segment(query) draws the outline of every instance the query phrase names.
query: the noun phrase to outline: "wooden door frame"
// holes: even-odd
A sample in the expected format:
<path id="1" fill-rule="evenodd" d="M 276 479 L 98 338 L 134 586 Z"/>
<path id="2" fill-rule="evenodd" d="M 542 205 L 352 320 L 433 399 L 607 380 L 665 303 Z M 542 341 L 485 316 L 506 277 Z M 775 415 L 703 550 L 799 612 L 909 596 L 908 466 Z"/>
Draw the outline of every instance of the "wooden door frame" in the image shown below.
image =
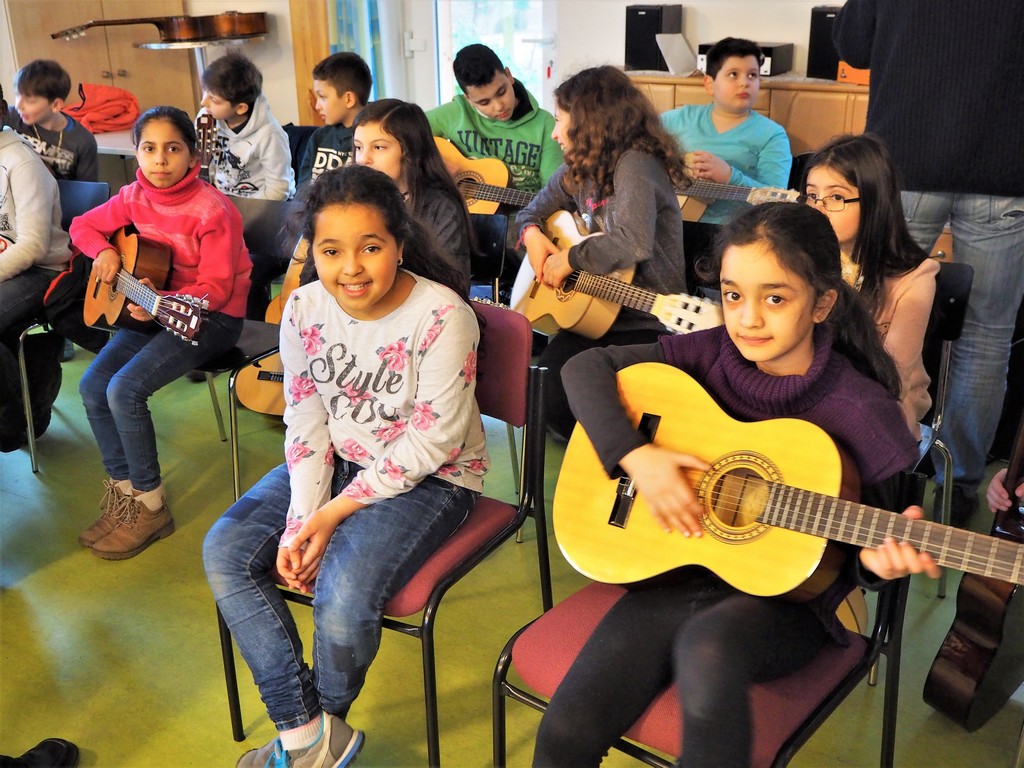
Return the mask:
<path id="1" fill-rule="evenodd" d="M 315 65 L 330 54 L 330 44 L 328 31 L 327 0 L 289 0 L 289 9 L 291 25 L 293 57 L 295 71 L 296 95 L 299 119 L 299 125 L 321 125 L 322 121 L 312 105 L 316 98 L 312 95 L 312 70 Z"/>

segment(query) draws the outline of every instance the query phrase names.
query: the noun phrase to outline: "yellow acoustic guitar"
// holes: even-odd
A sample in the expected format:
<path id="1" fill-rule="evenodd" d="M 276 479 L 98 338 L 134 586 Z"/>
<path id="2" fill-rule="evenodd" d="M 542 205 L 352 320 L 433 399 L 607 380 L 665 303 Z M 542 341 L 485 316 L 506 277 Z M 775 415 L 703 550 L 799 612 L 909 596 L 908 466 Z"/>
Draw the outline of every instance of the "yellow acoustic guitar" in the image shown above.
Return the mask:
<path id="1" fill-rule="evenodd" d="M 471 213 L 495 213 L 501 204 L 522 208 L 534 198 L 534 193 L 508 188 L 509 174 L 507 166 L 498 158 L 466 158 L 452 142 L 441 137 L 435 137 L 435 143 L 446 165 L 452 173 L 454 181 L 462 194 Z"/>
<path id="2" fill-rule="evenodd" d="M 715 302 L 686 294 L 659 294 L 630 284 L 635 270 L 631 268 L 602 276 L 580 271 L 573 272 L 558 290 L 537 282 L 528 260 L 524 258 L 512 288 L 510 306 L 525 315 L 538 332 L 549 334 L 565 329 L 589 338 L 598 338 L 604 335 L 614 322 L 623 305 L 655 316 L 673 333 L 684 333 L 722 325 L 721 307 Z M 565 248 L 588 237 L 580 231 L 574 216 L 566 211 L 560 211 L 549 218 L 544 228 L 548 236 L 558 247 Z"/>
<path id="3" fill-rule="evenodd" d="M 250 410 L 269 415 L 283 416 L 285 406 L 283 387 L 283 365 L 278 354 L 275 353 L 241 369 L 236 378 L 236 393 L 239 403 Z M 293 256 L 285 275 L 280 293 L 272 299 L 265 313 L 265 321 L 271 323 L 280 323 L 285 302 L 292 291 L 298 287 L 307 248 L 305 239 L 300 239 L 296 245 Z"/>
<path id="4" fill-rule="evenodd" d="M 1024 585 L 1024 545 L 896 514 L 837 498 L 843 491 L 845 459 L 828 435 L 814 424 L 792 418 L 746 423 L 730 419 L 692 377 L 668 364 L 644 363 L 618 372 L 620 394 L 631 419 L 659 445 L 700 457 L 713 466 L 706 472 L 692 471 L 691 484 L 702 503 L 704 535 L 696 539 L 662 531 L 627 478 L 609 480 L 585 432 L 578 425 L 567 447 L 554 496 L 554 529 L 560 547 L 572 566 L 594 580 L 615 583 L 635 583 L 686 565 L 704 565 L 744 593 L 808 600 L 832 582 L 840 564 L 830 540 L 874 548 L 889 536 L 931 554 L 939 564 Z"/>

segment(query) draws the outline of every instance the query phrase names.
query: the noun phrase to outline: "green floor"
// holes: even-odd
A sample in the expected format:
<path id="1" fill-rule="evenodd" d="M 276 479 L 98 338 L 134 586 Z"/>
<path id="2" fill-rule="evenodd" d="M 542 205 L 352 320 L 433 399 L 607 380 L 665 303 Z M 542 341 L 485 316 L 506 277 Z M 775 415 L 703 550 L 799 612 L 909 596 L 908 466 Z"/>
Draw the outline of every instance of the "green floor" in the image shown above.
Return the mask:
<path id="1" fill-rule="evenodd" d="M 205 532 L 232 500 L 229 447 L 218 440 L 207 387 L 181 379 L 157 394 L 151 403 L 158 429 L 164 478 L 177 526 L 176 533 L 130 561 L 102 562 L 76 543 L 77 533 L 94 519 L 102 490 L 103 471 L 76 392 L 78 378 L 92 356 L 81 351 L 68 365 L 52 425 L 39 444 L 40 473 L 32 474 L 27 449 L 0 456 L 0 754 L 19 754 L 45 736 L 62 736 L 82 747 L 82 766 L 233 766 L 241 751 L 263 744 L 275 735 L 243 664 L 242 707 L 247 739 L 242 745 L 231 740 L 213 607 L 199 556 Z M 490 764 L 490 680 L 496 656 L 511 633 L 539 613 L 534 530 L 528 521 L 523 545 L 510 542 L 447 595 L 437 621 L 442 760 L 449 766 L 482 766 Z M 949 599 L 936 600 L 933 585 L 924 579 L 913 584 L 908 619 L 896 759 L 897 766 L 1010 766 L 1024 714 L 1022 692 L 987 725 L 971 735 L 933 711 L 920 700 L 924 677 L 953 617 L 957 574 L 952 574 Z M 419 652 L 414 640 L 385 631 L 381 652 L 349 719 L 368 734 L 359 766 L 421 766 L 426 762 Z M 880 691 L 862 685 L 798 757 L 794 766 L 877 766 Z M 282 429 L 273 420 L 243 411 L 240 418 L 243 488 L 280 460 Z M 522 707 L 510 704 L 510 766 L 528 766 L 538 715 Z M 490 489 L 510 487 L 504 431 L 489 424 L 494 467 Z M 554 550 L 555 600 L 564 598 L 583 583 Z M 561 453 L 553 449 L 549 458 L 550 493 Z M 309 610 L 295 609 L 309 638 Z M 640 765 L 616 754 L 605 765 Z M 980 514 L 975 522 L 980 530 L 988 523 Z M 227 382 L 217 380 L 224 400 Z"/>

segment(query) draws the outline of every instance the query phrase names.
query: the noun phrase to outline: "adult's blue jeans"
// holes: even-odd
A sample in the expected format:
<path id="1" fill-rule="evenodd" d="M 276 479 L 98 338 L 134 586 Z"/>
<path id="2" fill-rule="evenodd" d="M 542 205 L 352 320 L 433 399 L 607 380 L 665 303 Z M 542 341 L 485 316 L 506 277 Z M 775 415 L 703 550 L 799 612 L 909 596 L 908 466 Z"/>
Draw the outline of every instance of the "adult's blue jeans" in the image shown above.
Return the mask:
<path id="1" fill-rule="evenodd" d="M 932 192 L 904 192 L 903 205 L 912 237 L 927 251 L 932 248 L 946 222 L 950 222 L 953 240 L 953 259 L 974 267 L 974 279 L 962 336 L 953 346 L 945 421 L 942 428 L 942 439 L 950 448 L 954 461 L 954 482 L 970 495 L 975 494 L 984 476 L 988 452 L 995 435 L 1005 394 L 1009 355 L 1016 315 L 1024 294 L 1024 197 L 1000 197 L 987 195 Z M 938 482 L 944 482 L 941 465 L 938 470 Z"/>
<path id="2" fill-rule="evenodd" d="M 272 577 L 291 496 L 288 471 L 283 463 L 258 482 L 213 525 L 205 540 L 203 554 L 208 580 L 219 608 L 257 684 L 269 715 L 279 731 L 304 725 L 323 711 L 344 718 L 364 683 L 365 675 L 379 647 L 384 606 L 467 517 L 478 494 L 431 476 L 406 493 L 373 503 L 344 520 L 335 530 L 323 555 L 313 594 L 314 633 L 311 671 L 304 659 L 302 643 L 288 607 Z M 331 492 L 336 496 L 352 479 L 360 467 L 337 458 Z"/>
<path id="3" fill-rule="evenodd" d="M 151 395 L 164 386 L 233 347 L 240 336 L 243 320 L 215 312 L 206 315 L 198 345 L 193 345 L 164 330 L 150 334 L 120 329 L 103 348 L 81 378 L 79 388 L 90 425 L 97 441 L 106 473 L 115 480 L 130 480 L 133 488 L 144 492 L 156 489 L 161 484 L 155 429 L 147 402 Z"/>

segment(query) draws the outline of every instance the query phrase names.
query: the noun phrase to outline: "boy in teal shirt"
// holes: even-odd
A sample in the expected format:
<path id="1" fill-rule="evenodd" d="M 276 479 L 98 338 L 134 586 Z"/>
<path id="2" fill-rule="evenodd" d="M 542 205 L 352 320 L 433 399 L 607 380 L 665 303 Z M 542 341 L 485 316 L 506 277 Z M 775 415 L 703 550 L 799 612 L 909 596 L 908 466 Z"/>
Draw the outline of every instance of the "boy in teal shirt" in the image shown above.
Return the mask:
<path id="1" fill-rule="evenodd" d="M 551 137 L 555 119 L 550 113 L 540 108 L 536 100 L 502 63 L 493 50 L 483 44 L 472 44 L 460 50 L 453 61 L 454 76 L 462 92 L 450 102 L 426 112 L 434 135 L 448 139 L 468 158 L 494 157 L 503 161 L 509 169 L 509 182 L 514 188 L 537 193 L 563 161 L 562 150 Z"/>
<path id="2" fill-rule="evenodd" d="M 676 137 L 686 154 L 688 172 L 696 179 L 746 187 L 787 187 L 792 160 L 788 137 L 781 126 L 751 109 L 760 91 L 760 67 L 765 57 L 757 44 L 748 40 L 725 37 L 708 51 L 704 87 L 713 98 L 709 105 L 688 105 L 663 113 L 661 117 L 664 127 Z M 720 224 L 745 207 L 745 203 L 721 200 L 711 203 L 698 221 L 704 223 Z"/>

